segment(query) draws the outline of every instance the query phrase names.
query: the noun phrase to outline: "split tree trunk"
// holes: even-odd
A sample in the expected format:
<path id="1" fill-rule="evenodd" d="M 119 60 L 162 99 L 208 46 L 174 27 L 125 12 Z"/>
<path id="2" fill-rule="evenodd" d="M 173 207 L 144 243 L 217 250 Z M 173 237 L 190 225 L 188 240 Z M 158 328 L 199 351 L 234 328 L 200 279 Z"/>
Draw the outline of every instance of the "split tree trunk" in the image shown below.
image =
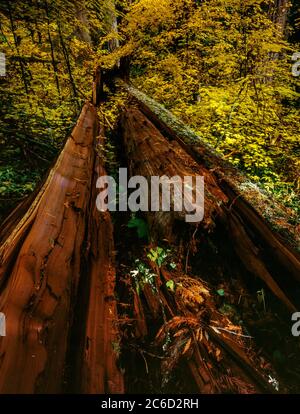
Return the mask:
<path id="1" fill-rule="evenodd" d="M 214 167 L 215 171 L 211 171 L 200 158 L 195 157 L 191 149 L 184 144 L 178 135 L 158 119 L 148 107 L 140 102 L 141 109 L 155 121 L 160 131 L 139 110 L 134 108 L 126 111 L 121 122 L 123 136 L 129 162 L 130 169 L 132 173 L 149 177 L 166 175 L 170 177 L 177 175 L 182 177 L 190 175 L 202 175 L 205 179 L 205 213 L 204 218 L 200 225 L 204 228 L 214 227 L 215 218 L 221 220 L 227 227 L 230 233 L 232 242 L 237 254 L 247 270 L 255 276 L 261 278 L 269 288 L 286 306 L 292 312 L 296 311 L 296 307 L 289 296 L 280 285 L 282 281 L 277 279 L 273 274 L 268 261 L 264 256 L 265 252 L 261 250 L 260 245 L 256 245 L 257 234 L 265 243 L 264 249 L 268 250 L 268 254 L 276 254 L 287 271 L 300 269 L 300 263 L 289 248 L 283 244 L 250 207 L 243 207 L 244 200 L 239 200 L 239 196 L 230 192 L 226 187 L 226 177 L 222 176 L 223 183 L 219 178 L 217 171 L 221 168 L 217 163 Z M 150 213 L 150 227 L 153 226 L 161 232 L 160 236 L 171 238 L 175 220 L 183 217 L 176 212 L 172 213 Z M 194 153 L 203 155 L 203 148 L 194 146 Z M 168 142 L 159 132 L 164 130 L 172 141 Z M 279 253 L 277 246 L 281 246 Z M 277 248 L 274 253 L 274 244 Z"/>
<path id="2" fill-rule="evenodd" d="M 88 102 L 84 107 L 76 125 L 48 178 L 26 213 L 0 247 L 1 264 L 0 269 L 1 284 L 0 309 L 6 316 L 7 335 L 0 338 L 0 393 L 62 393 L 64 383 L 67 357 L 71 335 L 71 328 L 73 323 L 79 283 L 90 287 L 85 290 L 90 299 L 88 309 L 83 310 L 87 328 L 84 342 L 90 347 L 86 349 L 85 363 L 86 369 L 82 368 L 83 372 L 78 373 L 82 381 L 81 392 L 119 392 L 123 390 L 122 379 L 116 368 L 116 356 L 113 352 L 112 343 L 116 336 L 115 330 L 112 329 L 116 315 L 115 302 L 106 300 L 113 294 L 115 274 L 111 263 L 112 255 L 112 236 L 107 240 L 104 235 L 111 231 L 111 223 L 108 215 L 99 217 L 94 209 L 91 216 L 90 194 L 96 178 L 94 174 L 102 172 L 99 159 L 94 172 L 95 155 L 94 148 L 98 127 L 96 109 Z M 83 257 L 86 250 L 86 233 L 93 230 L 89 268 L 90 274 L 85 273 Z M 7 223 L 1 233 L 6 236 L 11 228 Z M 26 203 L 20 208 L 19 213 L 26 207 Z"/>

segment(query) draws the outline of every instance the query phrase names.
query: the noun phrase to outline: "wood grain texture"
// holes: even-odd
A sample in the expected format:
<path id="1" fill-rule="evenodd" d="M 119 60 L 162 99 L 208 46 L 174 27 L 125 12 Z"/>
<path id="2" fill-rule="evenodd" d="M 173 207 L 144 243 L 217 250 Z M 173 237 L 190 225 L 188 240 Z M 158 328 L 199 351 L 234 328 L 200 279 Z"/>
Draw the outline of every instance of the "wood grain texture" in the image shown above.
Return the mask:
<path id="1" fill-rule="evenodd" d="M 86 277 L 87 293 L 89 300 L 87 323 L 87 335 L 92 344 L 86 358 L 91 363 L 88 367 L 90 380 L 83 379 L 82 393 L 123 390 L 121 385 L 113 386 L 118 374 L 120 385 L 123 379 L 118 373 L 115 364 L 116 357 L 111 348 L 112 338 L 116 337 L 113 328 L 113 320 L 116 316 L 115 302 L 109 302 L 107 298 L 113 296 L 115 273 L 110 261 L 112 256 L 112 226 L 109 215 L 101 216 L 94 210 L 91 216 L 91 192 L 96 178 L 94 174 L 101 174 L 100 161 L 97 157 L 98 170 L 94 170 L 95 158 L 94 144 L 98 131 L 98 123 L 96 110 L 91 104 L 86 103 L 71 135 L 68 139 L 55 165 L 49 174 L 45 183 L 25 214 L 11 232 L 3 231 L 7 238 L 1 245 L 0 252 L 1 261 L 0 272 L 3 281 L 0 299 L 0 310 L 6 315 L 7 325 L 7 336 L 0 338 L 0 393 L 59 393 L 63 391 L 65 378 L 66 360 L 74 316 L 79 281 Z M 88 283 L 89 277 L 82 268 L 87 246 L 86 241 L 87 230 L 92 231 L 92 245 L 90 285 Z"/>

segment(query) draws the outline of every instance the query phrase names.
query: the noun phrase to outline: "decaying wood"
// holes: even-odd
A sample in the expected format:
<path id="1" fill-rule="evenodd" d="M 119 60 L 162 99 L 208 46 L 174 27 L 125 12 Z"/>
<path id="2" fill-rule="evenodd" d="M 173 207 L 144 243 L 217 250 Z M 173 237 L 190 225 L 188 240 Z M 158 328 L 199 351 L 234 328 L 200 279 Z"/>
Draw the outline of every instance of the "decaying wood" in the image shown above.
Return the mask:
<path id="1" fill-rule="evenodd" d="M 157 274 L 155 285 L 145 284 L 140 292 L 145 300 L 144 304 L 151 315 L 150 323 L 158 319 L 156 302 L 150 299 L 147 291 L 151 290 L 160 304 L 160 314 L 164 314 L 165 321 L 157 334 L 156 341 L 158 346 L 165 349 L 166 355 L 162 362 L 161 370 L 165 377 L 172 374 L 173 369 L 179 361 L 184 361 L 187 368 L 195 383 L 199 393 L 219 393 L 223 392 L 252 393 L 271 392 L 267 374 L 272 371 L 265 372 L 260 368 L 251 339 L 244 340 L 241 328 L 233 325 L 227 318 L 219 313 L 216 308 L 208 287 L 200 279 L 193 279 L 178 271 L 168 272 L 165 268 L 159 269 L 149 262 L 149 264 Z M 142 332 L 139 328 L 137 338 L 148 336 L 147 324 L 143 307 L 135 310 L 136 327 L 140 327 L 142 319 L 145 327 Z M 171 279 L 177 287 L 171 292 L 167 291 L 165 282 Z"/>
<path id="2" fill-rule="evenodd" d="M 215 177 L 218 184 L 230 199 L 230 205 L 244 218 L 250 221 L 251 226 L 255 226 L 255 231 L 260 233 L 260 237 L 264 238 L 267 243 L 272 243 L 271 247 L 276 250 L 275 257 L 279 253 L 281 262 L 290 269 L 294 276 L 299 278 L 300 260 L 300 237 L 299 226 L 292 225 L 289 220 L 293 214 L 291 210 L 285 208 L 268 195 L 261 191 L 256 185 L 252 183 L 236 168 L 229 163 L 198 135 L 189 129 L 179 120 L 162 106 L 131 86 L 121 83 L 120 87 L 124 87 L 135 100 L 139 108 L 167 139 L 177 141 L 194 160 L 207 168 Z"/>
<path id="3" fill-rule="evenodd" d="M 20 392 L 31 393 L 41 390 L 48 392 L 57 392 L 61 389 L 69 326 L 72 319 L 71 294 L 75 292 L 79 277 L 77 260 L 74 261 L 75 245 L 82 245 L 85 228 L 84 220 L 87 206 L 87 197 L 91 180 L 91 169 L 93 161 L 92 147 L 96 126 L 96 113 L 90 105 L 86 105 L 76 126 L 48 179 L 32 207 L 18 225 L 12 235 L 4 244 L 1 249 L 4 254 L 17 244 L 22 235 L 24 228 L 31 227 L 21 247 L 9 278 L 0 298 L 0 309 L 7 317 L 7 336 L 0 339 L 1 366 L 0 387 L 1 392 Z"/>
<path id="4" fill-rule="evenodd" d="M 170 349 L 170 357 L 162 368 L 162 372 L 171 370 L 180 354 L 186 359 L 186 363 L 200 393 L 237 392 L 262 392 L 270 390 L 266 374 L 261 372 L 254 357 L 256 351 L 242 342 L 242 332 L 230 334 L 230 323 L 227 329 L 228 320 L 218 313 L 207 289 L 199 281 L 190 279 L 185 275 L 169 275 L 154 266 L 157 276 L 155 287 L 145 283 L 142 289 L 144 302 L 151 313 L 152 321 L 157 321 L 162 310 L 167 320 L 158 334 L 159 341 L 165 340 L 167 334 L 170 341 L 170 334 L 174 342 Z M 148 177 L 152 175 L 182 176 L 198 174 L 205 176 L 206 186 L 204 229 L 209 230 L 217 217 L 228 222 L 238 255 L 249 271 L 261 278 L 278 297 L 284 303 L 293 311 L 295 308 L 269 273 L 254 246 L 245 232 L 242 222 L 235 217 L 229 207 L 229 199 L 224 193 L 211 172 L 191 158 L 176 141 L 168 142 L 155 126 L 135 107 L 129 107 L 121 118 L 121 130 L 131 173 Z M 156 214 L 150 220 L 151 234 L 161 233 L 175 241 L 174 228 L 174 221 L 181 218 L 174 213 L 165 213 L 166 217 Z M 135 295 L 135 316 L 138 336 L 147 334 L 146 321 L 140 298 Z M 180 286 L 174 294 L 176 302 L 170 293 L 166 295 L 165 282 L 171 280 Z M 184 298 L 183 288 L 188 293 Z M 185 332 L 182 337 L 179 332 Z M 190 287 L 185 288 L 187 282 Z"/>
<path id="5" fill-rule="evenodd" d="M 176 176 L 183 178 L 186 176 L 204 176 L 206 185 L 204 197 L 205 199 L 205 206 L 204 217 L 202 223 L 208 229 L 214 225 L 213 220 L 214 216 L 222 214 L 221 205 L 227 202 L 227 198 L 217 185 L 213 177 L 206 168 L 199 165 L 180 147 L 176 141 L 168 142 L 158 130 L 139 110 L 132 107 L 124 113 L 120 124 L 129 163 L 129 167 L 131 174 L 134 170 L 135 175 L 140 175 L 146 177 L 149 181 L 151 176 L 166 176 L 170 178 Z M 163 236 L 168 237 L 173 233 L 174 220 L 184 220 L 184 216 L 188 213 L 184 210 L 179 212 L 175 211 L 171 212 L 159 212 L 153 214 L 149 213 L 151 227 L 154 221 L 161 224 L 160 228 L 163 233 Z"/>
<path id="6" fill-rule="evenodd" d="M 88 265 L 87 274 L 88 294 L 84 341 L 82 350 L 79 354 L 79 371 L 77 375 L 80 384 L 79 391 L 88 394 L 100 394 L 109 393 L 116 394 L 124 392 L 124 386 L 123 377 L 117 366 L 116 361 L 119 350 L 117 304 L 115 296 L 115 287 L 116 271 L 114 261 L 113 227 L 109 211 L 99 213 L 96 207 L 96 178 L 107 174 L 97 156 L 94 171 L 94 179 L 90 207 L 91 211 L 88 230 L 88 243 L 89 249 L 87 261 Z"/>
<path id="7" fill-rule="evenodd" d="M 98 157 L 95 165 L 95 154 L 94 147 L 98 129 L 96 109 L 90 104 L 86 103 L 75 127 L 57 161 L 44 184 L 24 215 L 9 235 L 10 224 L 6 223 L 0 234 L 8 236 L 0 246 L 1 263 L 0 270 L 1 280 L 0 309 L 6 316 L 7 328 L 6 336 L 0 338 L 0 393 L 53 393 L 62 391 L 65 378 L 66 361 L 74 316 L 79 282 L 86 279 L 88 286 L 86 290 L 89 300 L 86 318 L 85 351 L 80 388 L 81 392 L 122 392 L 123 386 L 122 377 L 116 366 L 116 356 L 111 345 L 117 336 L 114 322 L 116 318 L 116 304 L 113 296 L 115 275 L 112 259 L 112 226 L 108 214 L 97 215 L 95 208 L 91 209 L 91 186 L 95 184 L 96 175 L 103 172 Z M 92 235 L 90 239 L 89 275 L 85 274 L 83 256 L 87 243 L 86 236 L 87 232 Z M 12 216 L 15 223 L 19 214 L 29 204 L 25 204 Z"/>
<path id="8" fill-rule="evenodd" d="M 205 182 L 205 213 L 202 228 L 209 228 L 213 226 L 216 217 L 220 218 L 225 222 L 230 233 L 233 247 L 249 272 L 263 280 L 269 288 L 291 311 L 295 311 L 296 307 L 269 270 L 268 265 L 251 235 L 254 229 L 262 237 L 262 229 L 264 229 L 264 238 L 268 237 L 268 246 L 272 255 L 277 254 L 283 258 L 282 262 L 288 272 L 294 263 L 295 257 L 290 249 L 286 246 L 282 246 L 282 250 L 278 254 L 278 248 L 274 251 L 274 243 L 280 244 L 278 237 L 265 225 L 261 227 L 254 224 L 260 220 L 260 215 L 253 216 L 252 210 L 246 215 L 247 210 L 235 207 L 239 204 L 239 197 L 233 198 L 232 194 L 224 187 L 215 171 L 207 168 L 204 162 L 192 156 L 191 152 L 173 130 L 159 120 L 147 106 L 139 104 L 141 110 L 153 119 L 154 124 L 138 109 L 133 106 L 122 115 L 121 128 L 131 173 L 147 177 L 155 175 L 161 176 L 166 175 L 170 177 L 178 175 L 182 177 L 196 174 L 204 176 Z M 181 217 L 177 212 L 166 213 L 161 212 L 157 213 L 149 213 L 148 218 L 151 227 L 170 240 L 174 237 L 174 220 Z M 250 233 L 240 216 L 243 211 L 242 217 L 253 225 Z M 162 135 L 160 130 L 167 134 L 169 141 Z M 159 127 L 160 131 L 156 128 L 155 124 Z"/>
<path id="9" fill-rule="evenodd" d="M 62 392 L 65 388 L 64 382 L 69 381 L 68 388 L 83 393 L 124 393 L 123 377 L 118 367 L 119 340 L 117 303 L 115 295 L 116 273 L 112 222 L 109 212 L 98 212 L 96 208 L 96 181 L 99 176 L 106 175 L 101 159 L 96 154 L 95 148 L 98 126 L 96 108 L 87 102 L 75 127 L 56 163 L 39 191 L 23 203 L 4 223 L 0 231 L 0 311 L 6 315 L 6 337 L 0 337 L 0 393 L 49 393 Z M 295 305 L 283 288 L 280 271 L 292 276 L 299 281 L 300 259 L 295 247 L 299 239 L 286 219 L 278 232 L 272 224 L 278 224 L 278 216 L 267 219 L 263 196 L 233 168 L 226 164 L 201 141 L 191 143 L 185 134 L 171 126 L 130 88 L 130 92 L 135 98 L 121 116 L 120 130 L 132 175 L 168 177 L 205 176 L 205 209 L 203 221 L 196 229 L 208 238 L 218 225 L 226 228 L 236 256 L 247 271 L 263 280 L 276 297 L 291 311 L 297 310 Z M 218 311 L 209 287 L 198 277 L 187 276 L 187 267 L 170 271 L 144 258 L 156 276 L 154 284 L 142 282 L 141 297 L 132 285 L 132 305 L 135 324 L 134 333 L 138 339 L 145 339 L 154 327 L 148 326 L 149 314 L 152 323 L 161 325 L 156 337 L 156 345 L 167 348 L 169 354 L 162 362 L 162 373 L 169 374 L 179 360 L 183 360 L 188 374 L 192 376 L 199 392 L 204 393 L 234 392 L 245 393 L 271 391 L 268 381 L 272 368 L 267 372 L 261 367 L 250 337 Z M 184 224 L 185 211 L 147 213 L 151 235 L 158 239 L 165 236 L 176 247 L 176 241 L 183 240 L 175 231 L 178 223 L 186 229 L 190 224 Z M 93 103 L 98 104 L 103 85 L 98 72 L 93 87 Z M 281 266 L 278 274 L 273 269 L 277 262 Z M 74 374 L 74 378 L 68 380 L 66 370 Z M 173 289 L 166 288 L 169 281 L 174 283 Z"/>
<path id="10" fill-rule="evenodd" d="M 256 275 L 262 279 L 270 289 L 287 307 L 291 312 L 295 312 L 297 310 L 294 304 L 290 301 L 276 282 L 272 277 L 266 267 L 263 261 L 259 256 L 259 252 L 258 248 L 254 245 L 250 238 L 247 234 L 241 222 L 235 215 L 232 214 L 228 216 L 228 222 L 231 234 L 234 238 L 235 242 L 235 250 L 247 269 L 252 273 Z"/>
<path id="11" fill-rule="evenodd" d="M 92 147 L 97 126 L 95 110 L 90 105 L 86 104 L 75 128 L 42 190 L 32 206 L 11 235 L 1 248 L 3 258 L 10 257 L 12 249 L 22 237 L 22 232 L 30 226 L 28 233 L 21 247 L 5 287 L 1 293 L 0 308 L 7 318 L 7 336 L 0 339 L 1 366 L 0 389 L 2 393 L 60 392 L 62 384 L 69 327 L 72 320 L 72 297 L 76 292 L 79 275 L 78 257 L 84 237 L 88 195 L 90 186 L 93 157 Z"/>

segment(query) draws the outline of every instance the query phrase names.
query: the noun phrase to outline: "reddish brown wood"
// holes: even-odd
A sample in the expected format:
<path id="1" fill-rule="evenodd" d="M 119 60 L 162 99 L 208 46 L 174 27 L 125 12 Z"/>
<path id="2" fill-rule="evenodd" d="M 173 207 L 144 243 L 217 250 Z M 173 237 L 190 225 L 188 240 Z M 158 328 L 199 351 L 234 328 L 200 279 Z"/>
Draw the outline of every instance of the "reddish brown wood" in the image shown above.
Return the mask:
<path id="1" fill-rule="evenodd" d="M 222 214 L 222 204 L 227 202 L 227 196 L 221 191 L 213 177 L 206 168 L 197 164 L 180 146 L 176 141 L 168 142 L 160 132 L 138 109 L 131 107 L 123 115 L 121 122 L 123 137 L 129 161 L 129 169 L 136 175 L 140 175 L 149 179 L 152 176 L 161 176 L 165 175 L 170 178 L 177 175 L 181 177 L 190 176 L 194 177 L 197 175 L 205 177 L 205 207 L 204 218 L 201 225 L 208 229 L 214 226 L 214 217 Z M 167 212 L 149 213 L 148 215 L 150 226 L 161 232 L 165 237 L 170 238 L 173 233 L 174 220 L 184 220 L 186 212 L 184 210 L 180 212 Z M 154 221 L 156 224 L 160 223 L 160 226 L 154 225 Z"/>
<path id="2" fill-rule="evenodd" d="M 152 175 L 182 176 L 199 174 L 205 176 L 206 188 L 205 206 L 206 210 L 202 229 L 211 229 L 217 217 L 228 220 L 228 199 L 218 184 L 213 174 L 202 165 L 197 164 L 189 154 L 175 141 L 168 142 L 158 129 L 136 108 L 130 107 L 123 116 L 121 122 L 121 128 L 130 168 L 132 175 L 142 175 L 148 177 Z M 256 366 L 256 361 L 250 359 L 245 350 L 245 346 L 238 336 L 229 336 L 222 331 L 217 336 L 212 328 L 206 328 L 209 333 L 210 339 L 204 337 L 200 340 L 195 340 L 195 331 L 190 327 L 194 339 L 188 352 L 183 357 L 200 393 L 218 393 L 225 389 L 239 390 L 239 384 L 222 385 L 221 373 L 229 369 L 230 377 L 237 379 L 246 392 L 262 392 L 268 389 L 268 385 L 263 373 Z M 205 313 L 205 326 L 212 324 L 225 327 L 228 321 L 217 311 L 213 301 L 209 298 L 199 307 L 189 302 L 189 298 L 177 297 L 175 292 L 175 302 L 171 298 L 172 294 L 166 295 L 166 290 L 162 288 L 167 280 L 172 279 L 176 281 L 176 275 L 170 275 L 163 268 L 162 272 L 157 266 L 149 264 L 157 274 L 156 289 L 146 283 L 142 288 L 144 301 L 142 303 L 151 315 L 153 321 L 157 320 L 162 311 L 163 305 L 165 317 L 171 322 L 177 317 L 190 317 L 196 325 L 201 326 L 201 314 Z M 152 235 L 160 233 L 168 236 L 170 240 L 175 240 L 174 222 L 183 218 L 179 214 L 170 212 L 164 215 L 155 213 L 150 222 Z M 258 273 L 273 291 L 280 291 L 279 297 L 288 305 L 292 306 L 267 272 Z M 213 355 L 210 354 L 211 344 L 218 345 L 224 349 L 225 356 L 220 363 L 220 371 L 216 366 Z M 257 267 L 263 266 L 259 259 L 255 260 L 249 252 L 245 259 L 250 266 L 250 270 L 257 271 Z M 135 306 L 135 319 L 145 321 L 144 311 L 139 300 L 139 306 Z M 236 239 L 240 241 L 240 234 L 236 234 Z M 182 274 L 183 279 L 187 275 Z M 148 334 L 145 329 L 144 335 Z"/>
<path id="3" fill-rule="evenodd" d="M 114 254 L 113 227 L 109 211 L 99 213 L 96 207 L 96 178 L 107 174 L 97 156 L 94 171 L 94 176 L 91 201 L 91 211 L 88 230 L 89 250 L 88 260 L 89 268 L 88 272 L 89 288 L 85 335 L 83 352 L 80 356 L 82 364 L 78 376 L 80 380 L 82 393 L 100 394 L 107 393 L 118 394 L 124 392 L 124 386 L 123 377 L 117 366 L 117 359 L 120 346 L 120 338 L 118 332 L 118 325 L 117 304 L 115 296 L 115 286 L 116 274 Z"/>
<path id="4" fill-rule="evenodd" d="M 91 209 L 91 192 L 95 196 L 95 183 L 98 174 L 103 173 L 99 158 L 95 161 L 94 143 L 98 132 L 97 112 L 91 104 L 86 103 L 78 120 L 77 124 L 43 186 L 24 215 L 0 247 L 1 266 L 0 273 L 4 282 L 0 296 L 0 310 L 6 315 L 7 327 L 6 337 L 0 337 L 0 393 L 53 393 L 62 392 L 65 375 L 67 355 L 77 299 L 79 280 L 89 283 L 87 293 L 89 299 L 86 318 L 85 351 L 83 367 L 79 374 L 81 392 L 123 392 L 123 379 L 116 365 L 116 355 L 113 349 L 113 341 L 117 339 L 117 316 L 114 295 L 115 272 L 113 262 L 112 224 L 108 213 L 100 215 L 96 212 L 95 202 Z M 89 263 L 90 275 L 86 274 L 84 269 L 87 233 L 91 233 Z M 7 225 L 2 233 L 7 235 Z"/>
<path id="5" fill-rule="evenodd" d="M 121 122 L 121 127 L 130 167 L 132 173 L 149 177 L 153 175 L 166 175 L 170 177 L 177 175 L 182 177 L 197 174 L 205 177 L 205 212 L 204 219 L 201 223 L 202 228 L 210 229 L 214 227 L 215 218 L 219 217 L 225 222 L 230 233 L 233 246 L 248 271 L 257 277 L 261 278 L 275 295 L 292 311 L 296 310 L 295 306 L 274 278 L 260 253 L 259 249 L 251 239 L 243 223 L 239 218 L 240 208 L 239 197 L 232 199 L 231 193 L 225 191 L 216 171 L 207 169 L 204 162 L 199 162 L 187 152 L 188 149 L 171 129 L 163 124 L 154 117 L 156 124 L 170 137 L 168 141 L 146 116 L 138 109 L 133 106 L 124 113 Z M 268 228 L 264 222 L 259 225 L 261 219 L 258 214 L 254 215 L 248 207 L 248 211 L 242 211 L 255 230 L 265 239 L 269 246 L 278 251 L 278 255 L 284 265 L 293 269 L 293 265 L 300 266 L 290 249 L 280 243 L 279 239 Z M 173 212 L 167 213 L 157 212 L 159 213 L 148 213 L 148 218 L 152 231 L 174 241 L 174 223 L 176 219 L 183 219 L 182 213 Z M 143 105 L 143 111 L 151 114 L 150 110 Z"/>

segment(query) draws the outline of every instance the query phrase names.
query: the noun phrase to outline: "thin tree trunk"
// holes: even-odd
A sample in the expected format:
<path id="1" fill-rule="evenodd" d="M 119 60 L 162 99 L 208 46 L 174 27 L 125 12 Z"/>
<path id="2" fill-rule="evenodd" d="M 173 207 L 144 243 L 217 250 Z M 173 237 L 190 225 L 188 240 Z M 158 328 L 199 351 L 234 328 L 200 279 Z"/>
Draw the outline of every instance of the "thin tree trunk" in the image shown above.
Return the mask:
<path id="1" fill-rule="evenodd" d="M 54 48 L 51 35 L 50 28 L 50 21 L 49 10 L 47 0 L 45 0 L 45 9 L 47 20 L 47 24 L 48 38 L 51 50 L 51 53 L 52 65 L 55 79 L 57 90 L 60 98 L 61 91 L 60 93 L 60 88 L 58 75 L 58 71 L 56 61 L 55 59 Z"/>
<path id="2" fill-rule="evenodd" d="M 14 40 L 14 42 L 18 57 L 20 57 L 20 53 L 19 51 L 17 35 L 16 34 L 15 29 L 10 2 L 8 2 L 9 20 L 10 20 L 11 28 Z M 29 93 L 29 89 L 27 83 L 26 77 L 26 73 L 25 69 L 24 64 L 21 59 L 19 59 L 19 63 L 20 67 L 21 75 L 23 82 L 26 94 L 28 96 Z"/>
<path id="3" fill-rule="evenodd" d="M 277 24 L 279 29 L 283 36 L 285 38 L 287 34 L 287 30 L 288 15 L 290 8 L 290 1 L 288 0 L 276 0 L 274 6 L 273 5 L 271 6 L 272 10 L 271 15 L 272 21 Z"/>
<path id="4" fill-rule="evenodd" d="M 58 23 L 57 21 L 58 27 L 60 40 L 63 52 L 63 53 L 67 67 L 68 72 L 71 86 L 72 86 L 73 94 L 74 97 L 77 98 L 77 90 L 75 82 L 73 76 L 70 61 L 68 51 L 65 45 L 61 28 L 61 25 L 59 20 L 58 18 Z"/>
<path id="5" fill-rule="evenodd" d="M 80 4 L 76 2 L 75 4 L 76 12 L 77 17 L 80 24 L 81 25 L 77 28 L 78 38 L 83 41 L 89 44 L 93 43 L 92 42 L 90 34 L 89 25 L 88 15 L 86 7 L 86 2 L 81 0 Z"/>

